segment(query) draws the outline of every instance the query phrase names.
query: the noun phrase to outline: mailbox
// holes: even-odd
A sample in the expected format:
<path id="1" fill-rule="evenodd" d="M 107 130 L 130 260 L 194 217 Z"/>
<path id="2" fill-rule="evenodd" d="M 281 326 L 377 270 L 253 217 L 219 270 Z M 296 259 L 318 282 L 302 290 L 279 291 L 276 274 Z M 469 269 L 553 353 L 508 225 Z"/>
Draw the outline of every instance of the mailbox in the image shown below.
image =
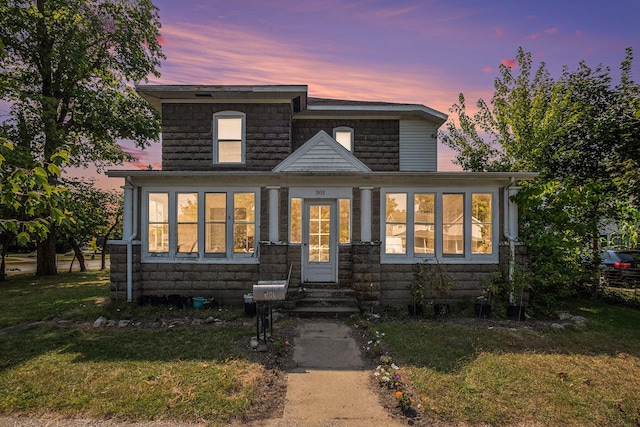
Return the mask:
<path id="1" fill-rule="evenodd" d="M 288 280 L 281 280 L 277 281 L 260 281 L 255 285 L 253 287 L 253 297 L 254 301 L 281 301 L 285 300 L 288 282 Z"/>

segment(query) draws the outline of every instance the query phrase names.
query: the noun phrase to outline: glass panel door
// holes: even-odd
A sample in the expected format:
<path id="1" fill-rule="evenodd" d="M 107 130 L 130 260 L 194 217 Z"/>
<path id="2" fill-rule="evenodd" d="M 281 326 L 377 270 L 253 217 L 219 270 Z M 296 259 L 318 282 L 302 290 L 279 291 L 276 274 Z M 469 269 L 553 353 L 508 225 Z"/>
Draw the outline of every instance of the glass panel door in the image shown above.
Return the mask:
<path id="1" fill-rule="evenodd" d="M 303 246 L 303 259 L 305 266 L 305 278 L 307 282 L 335 282 L 337 277 L 337 262 L 336 258 L 337 252 L 336 225 L 336 205 L 335 201 L 313 201 L 305 203 L 306 207 L 305 212 L 306 216 Z"/>

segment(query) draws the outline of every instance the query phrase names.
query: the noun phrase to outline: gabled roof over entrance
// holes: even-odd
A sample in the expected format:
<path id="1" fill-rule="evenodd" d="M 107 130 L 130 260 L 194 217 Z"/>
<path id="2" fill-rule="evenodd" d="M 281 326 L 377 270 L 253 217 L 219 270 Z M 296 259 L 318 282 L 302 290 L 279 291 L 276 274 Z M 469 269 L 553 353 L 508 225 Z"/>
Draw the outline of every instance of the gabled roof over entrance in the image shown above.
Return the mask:
<path id="1" fill-rule="evenodd" d="M 339 143 L 325 132 L 320 131 L 297 150 L 272 170 L 276 172 L 371 172 L 371 169 L 358 159 Z"/>

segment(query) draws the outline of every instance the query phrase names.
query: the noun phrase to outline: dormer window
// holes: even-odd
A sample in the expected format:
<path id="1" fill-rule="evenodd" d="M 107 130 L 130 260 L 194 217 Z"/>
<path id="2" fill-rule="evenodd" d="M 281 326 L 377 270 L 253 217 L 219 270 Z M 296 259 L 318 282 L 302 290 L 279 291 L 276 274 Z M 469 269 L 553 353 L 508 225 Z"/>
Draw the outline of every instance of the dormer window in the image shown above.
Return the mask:
<path id="1" fill-rule="evenodd" d="M 354 135 L 354 130 L 349 127 L 344 126 L 338 127 L 333 129 L 333 138 L 349 151 L 353 153 Z"/>
<path id="2" fill-rule="evenodd" d="M 240 112 L 232 111 L 225 111 L 214 114 L 214 129 L 213 133 L 214 137 L 213 146 L 213 162 L 216 164 L 241 164 L 245 162 L 245 114 Z"/>

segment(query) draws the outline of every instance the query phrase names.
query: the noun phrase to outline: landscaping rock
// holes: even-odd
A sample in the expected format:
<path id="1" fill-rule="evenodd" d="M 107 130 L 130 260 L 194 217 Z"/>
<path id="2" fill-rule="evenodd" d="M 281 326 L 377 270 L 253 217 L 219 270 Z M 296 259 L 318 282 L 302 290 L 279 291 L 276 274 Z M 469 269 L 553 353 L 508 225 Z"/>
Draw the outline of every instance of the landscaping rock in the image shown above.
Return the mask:
<path id="1" fill-rule="evenodd" d="M 551 323 L 551 328 L 554 329 L 559 329 L 557 330 L 563 329 L 566 327 L 562 324 L 557 323 L 553 323 L 552 325 Z"/>
<path id="2" fill-rule="evenodd" d="M 577 326 L 586 326 L 587 320 L 585 317 L 581 316 L 573 316 L 571 319 L 572 322 Z"/>
<path id="3" fill-rule="evenodd" d="M 118 323 L 118 327 L 121 328 L 123 328 L 129 326 L 130 322 L 130 320 L 120 320 Z"/>
<path id="4" fill-rule="evenodd" d="M 93 326 L 95 328 L 99 328 L 105 326 L 107 319 L 102 316 L 99 317 L 99 318 L 94 321 Z"/>
<path id="5" fill-rule="evenodd" d="M 559 320 L 564 321 L 570 320 L 573 316 L 569 313 L 565 312 L 560 312 L 558 316 Z"/>

